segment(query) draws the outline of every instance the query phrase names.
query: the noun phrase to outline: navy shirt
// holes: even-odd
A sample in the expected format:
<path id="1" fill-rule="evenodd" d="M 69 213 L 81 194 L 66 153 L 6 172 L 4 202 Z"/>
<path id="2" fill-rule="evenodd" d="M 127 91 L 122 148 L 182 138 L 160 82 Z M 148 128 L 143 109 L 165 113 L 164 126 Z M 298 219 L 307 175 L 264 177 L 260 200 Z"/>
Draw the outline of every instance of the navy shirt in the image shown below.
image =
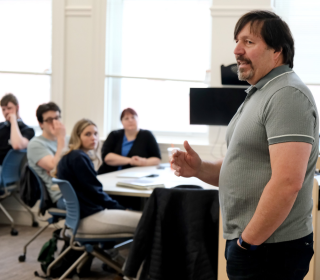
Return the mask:
<path id="1" fill-rule="evenodd" d="M 57 168 L 57 178 L 69 181 L 76 193 L 80 204 L 80 217 L 81 219 L 96 213 L 105 209 L 119 209 L 124 210 L 125 208 L 116 201 L 111 198 L 105 193 L 103 192 L 102 185 L 95 175 L 97 175 L 92 162 L 87 154 L 81 150 L 74 150 L 62 157 Z"/>
<path id="2" fill-rule="evenodd" d="M 11 129 L 11 125 L 10 122 L 6 121 L 0 123 L 0 165 L 2 165 L 4 159 L 7 154 L 12 148 L 10 140 Z M 35 134 L 34 130 L 25 124 L 19 118 L 18 122 L 18 126 L 20 130 L 21 135 L 25 138 L 29 140 L 33 138 Z"/>

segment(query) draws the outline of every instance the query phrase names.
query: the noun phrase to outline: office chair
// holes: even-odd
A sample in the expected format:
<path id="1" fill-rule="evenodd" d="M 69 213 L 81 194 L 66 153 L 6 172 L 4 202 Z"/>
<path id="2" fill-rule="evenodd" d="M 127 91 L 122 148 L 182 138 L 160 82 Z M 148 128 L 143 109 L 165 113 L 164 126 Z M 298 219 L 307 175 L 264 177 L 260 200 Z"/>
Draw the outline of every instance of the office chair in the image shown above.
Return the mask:
<path id="1" fill-rule="evenodd" d="M 4 159 L 2 166 L 2 170 L 0 176 L 0 202 L 9 197 L 12 195 L 29 213 L 32 217 L 32 226 L 37 228 L 38 224 L 35 217 L 30 208 L 26 206 L 16 194 L 16 190 L 18 186 L 17 183 L 19 182 L 21 173 L 21 166 L 26 157 L 26 150 L 13 150 L 13 149 L 9 151 Z M 4 213 L 11 223 L 11 235 L 14 236 L 18 235 L 18 231 L 14 227 L 14 220 L 6 210 L 2 204 L 0 203 L 0 208 Z"/>
<path id="2" fill-rule="evenodd" d="M 67 211 L 66 216 L 65 226 L 63 229 L 63 233 L 64 238 L 70 237 L 70 246 L 51 263 L 47 270 L 47 277 L 50 277 L 51 268 L 72 250 L 83 251 L 83 254 L 78 259 L 58 280 L 62 280 L 66 278 L 70 272 L 77 268 L 77 273 L 79 273 L 80 269 L 91 256 L 97 257 L 120 274 L 123 274 L 122 268 L 105 252 L 99 247 L 99 243 L 110 242 L 122 243 L 117 245 L 117 249 L 122 245 L 124 246 L 131 242 L 133 235 L 132 233 L 109 234 L 101 235 L 86 235 L 85 233 L 77 234 L 78 227 L 81 222 L 80 217 L 80 208 L 77 196 L 71 184 L 67 181 L 53 178 L 52 181 L 54 184 L 58 184 L 61 191 L 66 202 Z M 68 230 L 67 235 L 71 235 L 66 237 L 66 230 Z M 80 247 L 75 245 L 80 244 Z"/>
<path id="3" fill-rule="evenodd" d="M 20 258 L 18 258 L 20 262 L 24 262 L 26 258 L 27 248 L 27 246 L 37 238 L 43 231 L 47 229 L 49 225 L 54 224 L 58 222 L 62 219 L 65 219 L 66 215 L 66 212 L 67 211 L 52 207 L 47 209 L 47 212 L 52 216 L 46 220 L 47 224 L 47 225 L 38 230 L 33 237 L 26 243 L 23 249 L 23 254 L 18 257 Z M 47 187 L 43 184 L 42 184 L 41 180 L 37 174 L 33 169 L 29 167 L 30 170 L 35 177 L 37 179 L 35 180 L 36 184 L 34 187 L 35 189 L 38 188 L 40 189 L 41 197 L 40 196 L 39 214 L 40 216 L 40 210 L 43 209 L 45 201 L 45 191 L 46 190 L 42 189 Z"/>
<path id="4" fill-rule="evenodd" d="M 205 190 L 188 186 L 168 189 L 164 188 L 155 188 L 146 205 L 134 235 L 134 239 L 129 252 L 124 271 L 125 276 L 136 278 L 139 270 L 144 261 L 140 279 L 162 279 L 167 280 L 186 279 L 190 280 L 217 279 L 219 220 L 219 205 L 218 190 Z"/>

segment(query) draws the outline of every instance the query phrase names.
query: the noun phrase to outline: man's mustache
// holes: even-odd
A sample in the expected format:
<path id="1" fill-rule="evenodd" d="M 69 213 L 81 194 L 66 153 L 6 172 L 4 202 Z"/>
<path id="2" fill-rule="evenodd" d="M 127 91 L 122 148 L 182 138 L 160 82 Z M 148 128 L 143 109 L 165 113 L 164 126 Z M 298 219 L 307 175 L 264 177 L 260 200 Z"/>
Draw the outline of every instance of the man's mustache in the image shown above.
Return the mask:
<path id="1" fill-rule="evenodd" d="M 244 62 L 248 64 L 251 64 L 251 60 L 247 59 L 243 56 L 238 56 L 237 58 L 236 56 L 237 63 L 239 66 L 239 61 L 242 62 Z"/>

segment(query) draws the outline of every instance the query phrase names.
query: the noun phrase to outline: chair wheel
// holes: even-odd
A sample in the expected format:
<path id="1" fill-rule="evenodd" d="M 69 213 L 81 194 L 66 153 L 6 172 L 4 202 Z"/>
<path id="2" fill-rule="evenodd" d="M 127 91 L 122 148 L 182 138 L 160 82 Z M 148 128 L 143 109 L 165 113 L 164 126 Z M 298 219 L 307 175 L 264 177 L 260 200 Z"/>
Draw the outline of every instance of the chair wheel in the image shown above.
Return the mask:
<path id="1" fill-rule="evenodd" d="M 19 262 L 24 262 L 26 258 L 27 257 L 23 254 L 24 255 L 20 255 L 18 259 L 19 259 Z"/>
<path id="2" fill-rule="evenodd" d="M 38 227 L 39 225 L 40 224 L 36 221 L 33 221 L 32 226 L 33 227 Z"/>
<path id="3" fill-rule="evenodd" d="M 72 277 L 72 280 L 80 280 L 80 277 L 76 274 L 75 273 Z"/>
<path id="4" fill-rule="evenodd" d="M 13 236 L 17 236 L 18 235 L 18 231 L 17 230 L 13 228 L 11 231 L 11 235 Z"/>

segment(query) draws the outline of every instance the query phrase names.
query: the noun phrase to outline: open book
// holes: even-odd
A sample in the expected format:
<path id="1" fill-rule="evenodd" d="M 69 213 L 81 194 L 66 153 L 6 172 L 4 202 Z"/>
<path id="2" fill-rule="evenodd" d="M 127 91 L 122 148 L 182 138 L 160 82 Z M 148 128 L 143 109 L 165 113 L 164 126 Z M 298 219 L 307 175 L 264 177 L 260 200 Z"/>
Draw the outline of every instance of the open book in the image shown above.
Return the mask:
<path id="1" fill-rule="evenodd" d="M 126 187 L 138 189 L 143 190 L 148 190 L 156 188 L 164 188 L 165 186 L 162 182 L 155 180 L 150 179 L 146 179 L 142 178 L 144 179 L 139 179 L 123 180 L 119 181 L 116 185 L 120 187 Z"/>

